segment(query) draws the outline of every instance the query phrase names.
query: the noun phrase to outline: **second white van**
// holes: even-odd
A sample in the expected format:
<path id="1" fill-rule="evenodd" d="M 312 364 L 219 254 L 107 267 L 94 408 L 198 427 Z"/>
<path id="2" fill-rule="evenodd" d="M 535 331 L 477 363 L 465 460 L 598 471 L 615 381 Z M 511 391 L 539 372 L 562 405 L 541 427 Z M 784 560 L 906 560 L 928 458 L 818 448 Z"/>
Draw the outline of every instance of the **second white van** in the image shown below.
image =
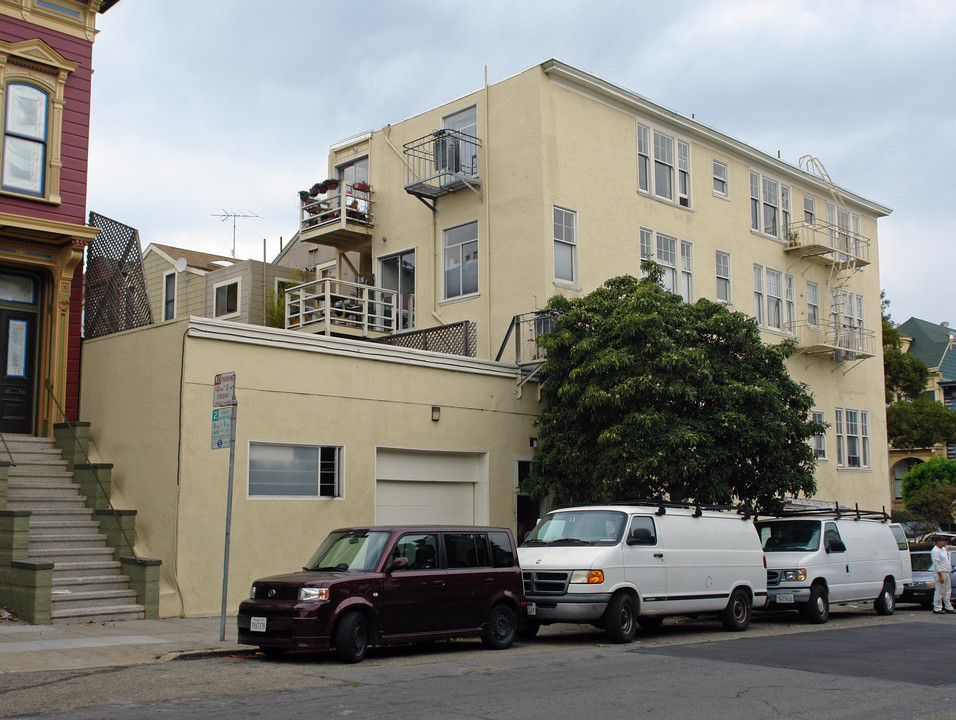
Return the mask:
<path id="1" fill-rule="evenodd" d="M 614 505 L 567 508 L 553 511 L 540 520 L 518 549 L 529 613 L 529 633 L 534 633 L 540 625 L 555 623 L 589 623 L 603 628 L 612 642 L 631 642 L 638 627 L 655 628 L 669 615 L 716 614 L 727 629 L 741 631 L 749 626 L 752 608 L 766 604 L 766 566 L 753 521 L 735 513 L 679 505 L 655 504 L 619 506 Z"/>

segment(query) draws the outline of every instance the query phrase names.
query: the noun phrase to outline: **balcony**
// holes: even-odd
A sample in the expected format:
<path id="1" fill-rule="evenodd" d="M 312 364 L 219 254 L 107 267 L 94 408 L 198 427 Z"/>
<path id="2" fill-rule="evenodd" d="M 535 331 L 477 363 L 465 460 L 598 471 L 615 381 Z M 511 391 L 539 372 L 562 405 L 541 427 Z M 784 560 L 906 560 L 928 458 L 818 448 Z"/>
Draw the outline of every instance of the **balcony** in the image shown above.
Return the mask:
<path id="1" fill-rule="evenodd" d="M 478 176 L 478 151 L 481 146 L 480 139 L 456 130 L 442 129 L 403 145 L 406 162 L 406 192 L 417 197 L 434 210 L 436 198 L 468 188 L 478 193 L 481 182 Z"/>
<path id="2" fill-rule="evenodd" d="M 870 264 L 869 253 L 871 241 L 861 235 L 828 223 L 812 223 L 800 222 L 789 225 L 787 229 L 788 246 L 786 252 L 801 258 L 829 266 L 835 266 L 839 269 L 865 266 Z"/>
<path id="3" fill-rule="evenodd" d="M 406 296 L 410 304 L 396 313 L 395 309 L 398 305 L 398 293 L 392 290 L 328 278 L 318 280 L 286 289 L 286 305 L 285 328 L 311 333 L 332 334 L 376 338 L 395 333 L 400 329 L 414 323 L 413 297 Z"/>
<path id="4" fill-rule="evenodd" d="M 368 184 L 359 182 L 352 183 L 327 181 L 314 186 L 310 191 L 299 191 L 299 236 L 302 241 L 325 245 L 344 250 L 359 250 L 370 247 L 372 234 L 372 189 Z"/>
<path id="5" fill-rule="evenodd" d="M 832 354 L 834 359 L 839 362 L 857 360 L 873 357 L 876 349 L 876 333 L 872 330 L 850 327 L 831 321 L 818 321 L 815 325 L 806 320 L 793 324 L 792 333 L 796 336 L 798 350 L 804 354 Z"/>

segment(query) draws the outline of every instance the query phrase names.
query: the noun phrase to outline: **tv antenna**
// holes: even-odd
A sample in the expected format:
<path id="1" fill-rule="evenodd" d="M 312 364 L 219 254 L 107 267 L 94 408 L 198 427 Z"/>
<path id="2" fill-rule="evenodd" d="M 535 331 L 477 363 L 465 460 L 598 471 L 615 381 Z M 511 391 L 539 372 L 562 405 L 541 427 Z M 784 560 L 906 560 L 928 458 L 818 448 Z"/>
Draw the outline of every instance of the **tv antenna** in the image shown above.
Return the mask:
<path id="1" fill-rule="evenodd" d="M 212 216 L 221 218 L 222 223 L 230 219 L 232 220 L 233 230 L 232 257 L 236 258 L 236 223 L 238 219 L 260 219 L 260 216 L 253 213 L 229 213 L 224 208 L 222 214 L 212 214 Z"/>

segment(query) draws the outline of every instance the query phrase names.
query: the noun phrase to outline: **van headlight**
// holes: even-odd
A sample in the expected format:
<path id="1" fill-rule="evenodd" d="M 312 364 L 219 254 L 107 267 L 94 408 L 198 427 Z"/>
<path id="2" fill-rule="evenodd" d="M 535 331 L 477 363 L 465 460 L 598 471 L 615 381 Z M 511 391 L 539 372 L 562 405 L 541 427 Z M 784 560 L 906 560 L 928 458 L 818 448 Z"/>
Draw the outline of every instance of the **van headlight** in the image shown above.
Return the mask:
<path id="1" fill-rule="evenodd" d="M 570 582 L 572 584 L 599 584 L 604 582 L 604 574 L 602 570 L 576 570 L 571 573 Z"/>
<path id="2" fill-rule="evenodd" d="M 798 569 L 791 569 L 782 571 L 782 580 L 791 582 L 796 581 L 804 581 L 806 578 L 806 570 L 802 568 Z"/>
<path id="3" fill-rule="evenodd" d="M 329 598 L 329 588 L 316 588 L 306 587 L 300 589 L 298 596 L 299 601 L 327 601 Z"/>

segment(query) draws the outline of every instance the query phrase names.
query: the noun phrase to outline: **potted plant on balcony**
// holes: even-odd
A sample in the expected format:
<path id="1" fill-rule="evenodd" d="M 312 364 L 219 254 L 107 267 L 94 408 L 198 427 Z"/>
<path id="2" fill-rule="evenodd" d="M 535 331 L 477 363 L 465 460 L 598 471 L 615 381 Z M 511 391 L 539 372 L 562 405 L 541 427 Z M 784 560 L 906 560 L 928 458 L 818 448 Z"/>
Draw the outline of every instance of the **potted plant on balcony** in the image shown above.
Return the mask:
<path id="1" fill-rule="evenodd" d="M 369 184 L 361 181 L 353 183 L 353 190 L 360 192 L 367 193 L 371 191 L 371 188 Z"/>

